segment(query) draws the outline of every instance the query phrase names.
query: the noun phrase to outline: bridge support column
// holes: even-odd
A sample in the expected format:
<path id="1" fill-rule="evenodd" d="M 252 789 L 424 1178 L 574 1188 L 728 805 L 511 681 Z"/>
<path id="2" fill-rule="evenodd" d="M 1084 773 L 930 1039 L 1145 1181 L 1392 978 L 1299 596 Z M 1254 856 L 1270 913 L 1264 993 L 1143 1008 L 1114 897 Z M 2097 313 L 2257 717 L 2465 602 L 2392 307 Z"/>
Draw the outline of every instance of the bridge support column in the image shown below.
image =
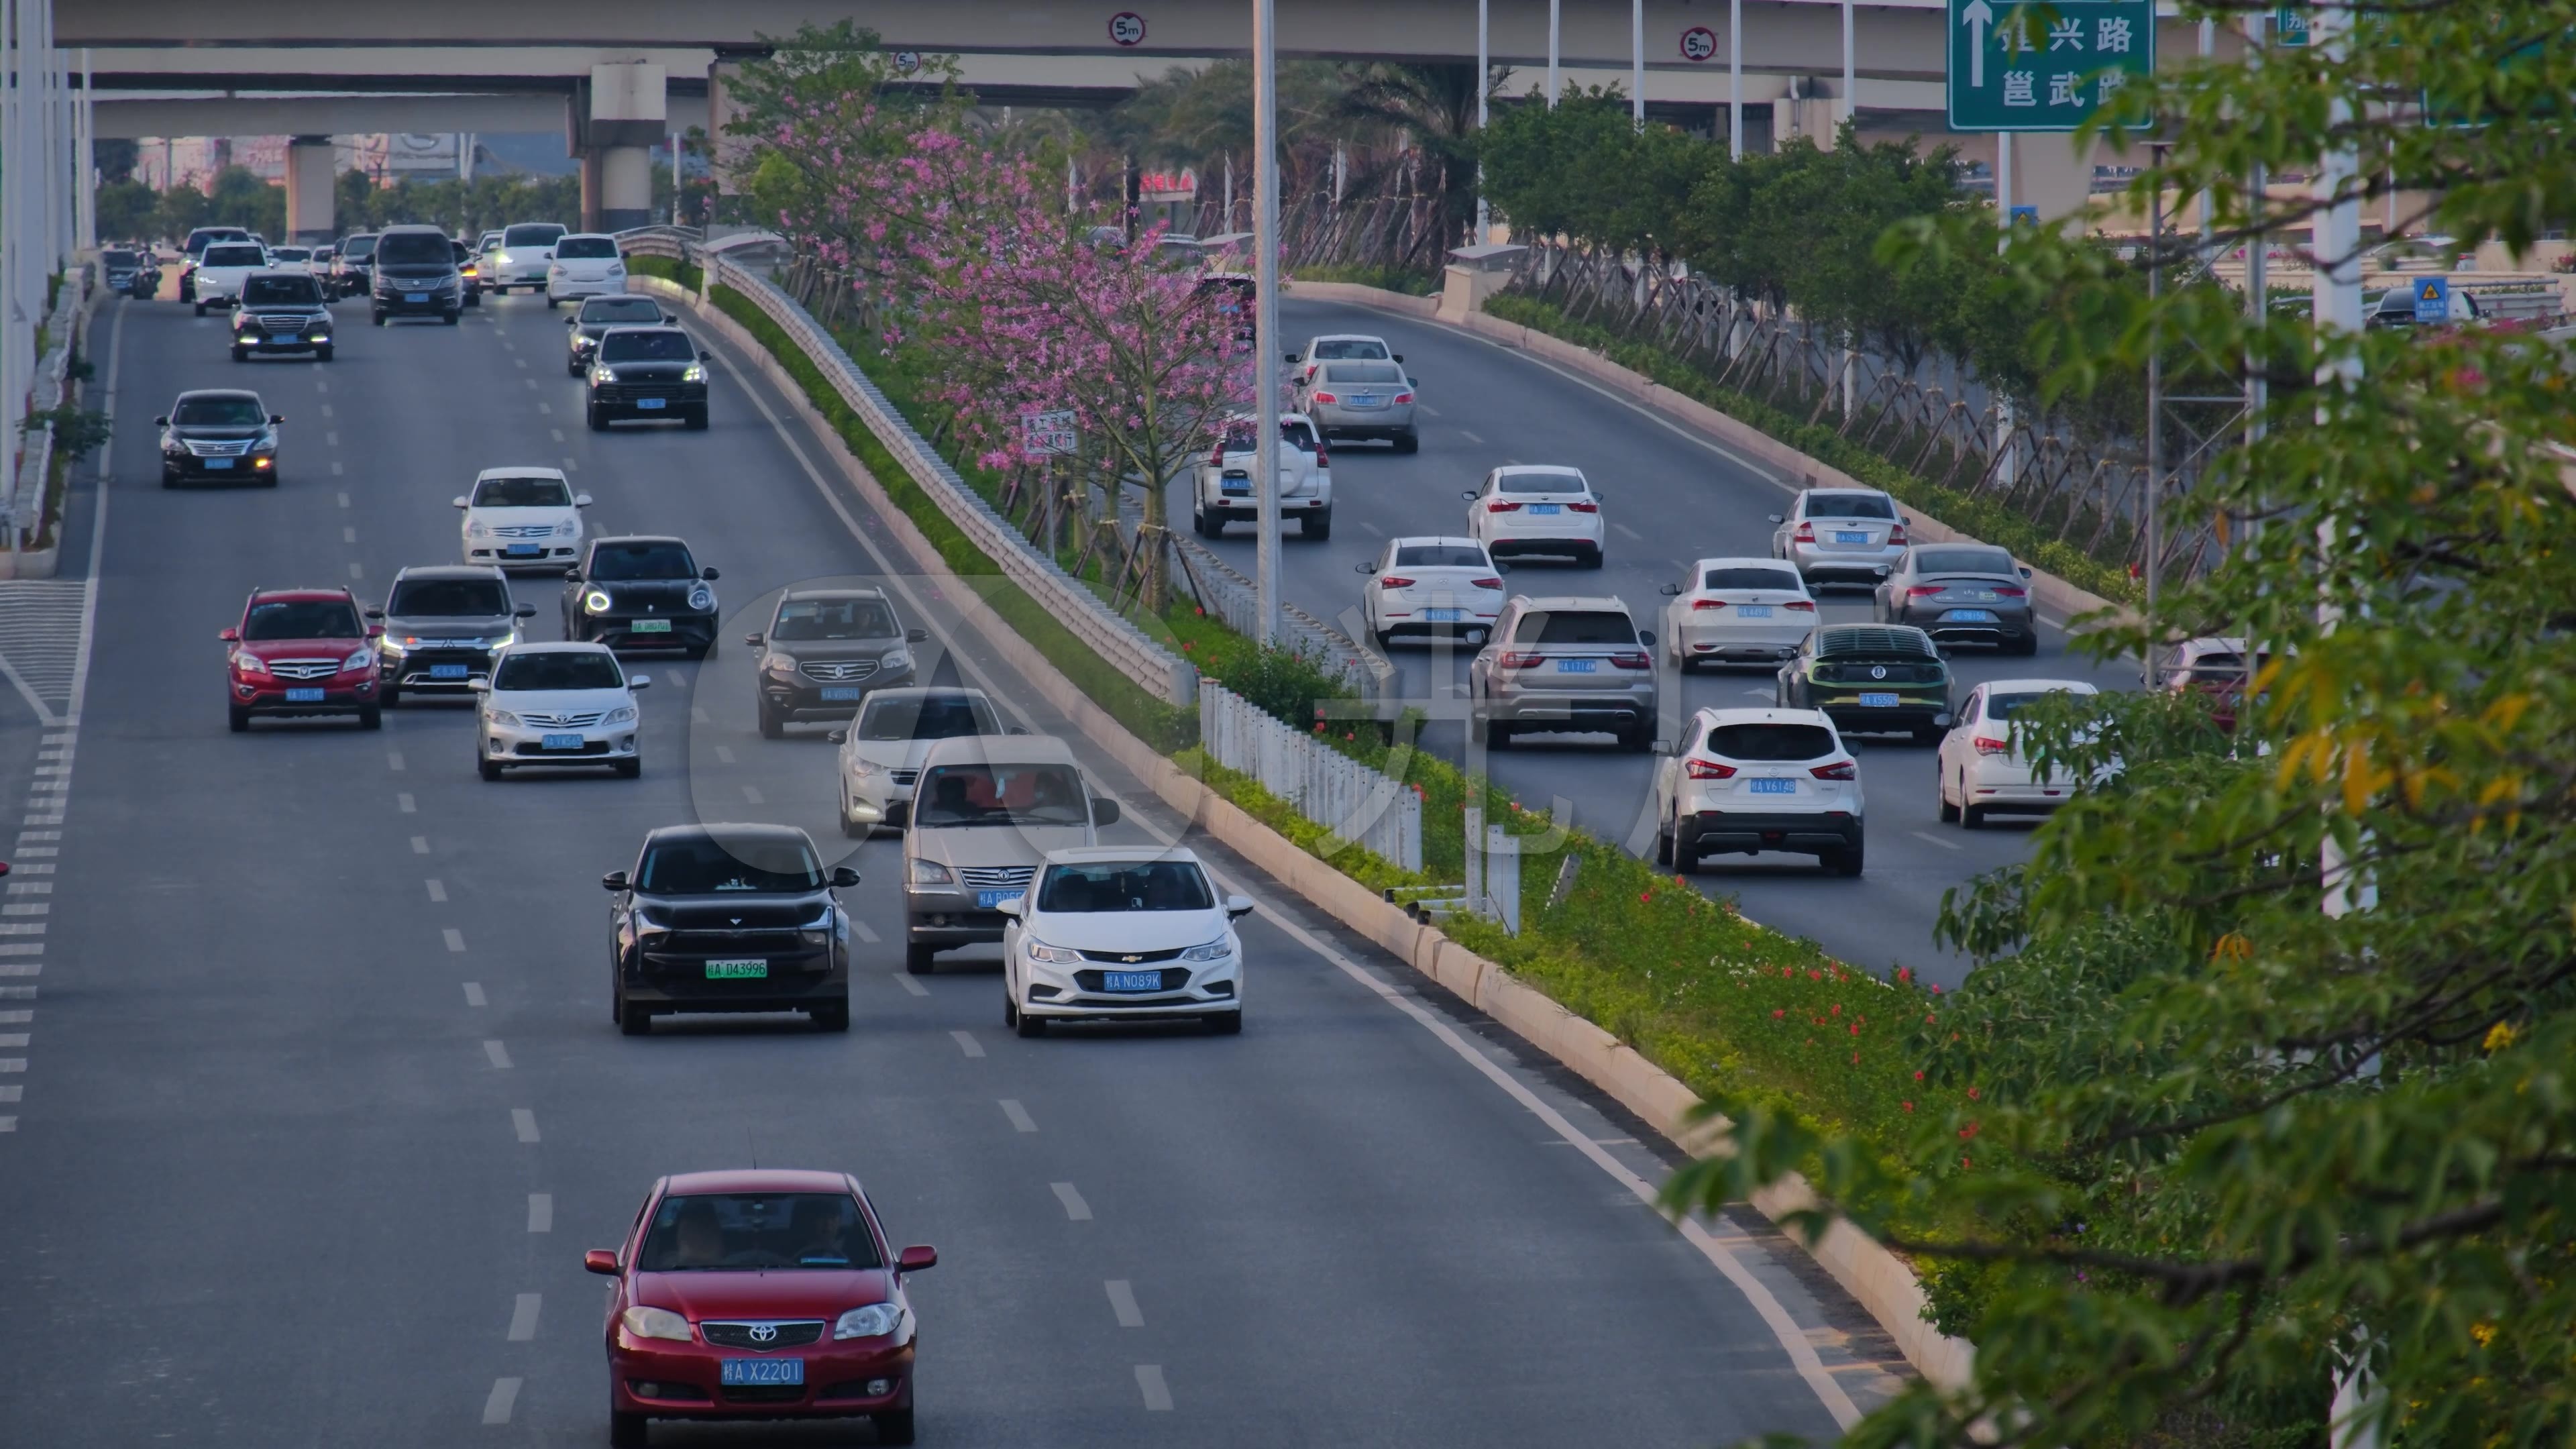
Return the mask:
<path id="1" fill-rule="evenodd" d="M 667 88 L 665 67 L 644 62 L 594 65 L 586 104 L 576 113 L 581 123 L 577 151 L 583 162 L 583 225 L 592 230 L 619 231 L 651 223 L 653 174 L 650 148 L 662 140 L 667 128 Z"/>
<path id="2" fill-rule="evenodd" d="M 311 246 L 330 242 L 335 234 L 334 207 L 334 149 L 330 136 L 299 135 L 291 138 L 287 151 L 285 173 L 287 233 L 294 244 Z"/>
<path id="3" fill-rule="evenodd" d="M 600 211 L 598 229 L 611 233 L 652 224 L 653 174 L 651 151 L 644 147 L 620 145 L 602 148 L 595 153 L 598 159 Z"/>

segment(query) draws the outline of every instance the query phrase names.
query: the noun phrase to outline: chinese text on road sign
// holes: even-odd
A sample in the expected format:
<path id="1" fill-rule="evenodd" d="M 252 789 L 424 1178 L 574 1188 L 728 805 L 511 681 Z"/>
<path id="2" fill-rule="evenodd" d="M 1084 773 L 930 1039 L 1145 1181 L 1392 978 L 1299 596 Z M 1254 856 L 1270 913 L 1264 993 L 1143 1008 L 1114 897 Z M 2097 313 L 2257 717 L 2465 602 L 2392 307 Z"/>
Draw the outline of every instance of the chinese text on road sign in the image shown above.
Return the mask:
<path id="1" fill-rule="evenodd" d="M 2053 0 L 2052 4 L 2023 6 L 2008 0 L 1949 0 L 1948 108 L 1951 127 L 1968 131 L 2067 131 L 2075 128 L 2131 78 L 2151 75 L 2154 63 L 2155 25 L 2153 0 Z"/>
<path id="2" fill-rule="evenodd" d="M 1026 453 L 1039 456 L 1069 456 L 1077 451 L 1077 436 L 1074 412 L 1066 410 L 1037 412 L 1022 415 L 1023 447 Z"/>

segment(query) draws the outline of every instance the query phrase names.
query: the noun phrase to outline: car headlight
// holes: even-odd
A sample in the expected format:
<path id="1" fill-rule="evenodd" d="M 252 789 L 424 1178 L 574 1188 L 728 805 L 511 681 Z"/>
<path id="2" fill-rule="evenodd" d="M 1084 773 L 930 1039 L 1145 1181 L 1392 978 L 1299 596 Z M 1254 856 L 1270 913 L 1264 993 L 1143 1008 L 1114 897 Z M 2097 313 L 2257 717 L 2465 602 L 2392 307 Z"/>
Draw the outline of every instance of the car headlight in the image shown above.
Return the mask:
<path id="1" fill-rule="evenodd" d="M 835 1323 L 833 1335 L 836 1340 L 881 1337 L 893 1334 L 901 1323 L 901 1310 L 891 1303 L 878 1303 L 846 1311 Z"/>
<path id="2" fill-rule="evenodd" d="M 597 365 L 590 371 L 590 381 L 601 384 L 609 384 L 616 382 L 616 376 L 610 368 L 604 365 Z"/>
<path id="3" fill-rule="evenodd" d="M 694 1341 L 688 1321 L 679 1314 L 666 1309 L 638 1305 L 625 1310 L 620 1319 L 621 1324 L 630 1335 L 641 1338 L 653 1338 L 687 1342 Z"/>
<path id="4" fill-rule="evenodd" d="M 612 277 L 620 277 L 625 275 L 626 271 L 621 261 L 611 263 L 605 274 Z"/>
<path id="5" fill-rule="evenodd" d="M 495 253 L 495 259 L 497 264 L 505 265 L 511 263 L 511 257 L 506 251 Z"/>
<path id="6" fill-rule="evenodd" d="M 868 778 L 886 774 L 886 767 L 875 762 L 864 758 L 853 758 L 850 767 L 851 774 L 859 778 Z"/>
<path id="7" fill-rule="evenodd" d="M 682 375 L 682 381 L 686 383 L 702 383 L 707 381 L 707 371 L 702 363 L 691 363 L 684 371 Z"/>
<path id="8" fill-rule="evenodd" d="M 370 666 L 374 661 L 374 651 L 369 648 L 361 648 L 354 651 L 342 661 L 340 669 L 344 672 L 362 669 Z"/>
<path id="9" fill-rule="evenodd" d="M 613 726 L 633 723 L 637 718 L 637 709 L 632 706 L 621 706 L 609 712 L 602 720 L 603 726 Z"/>
<path id="10" fill-rule="evenodd" d="M 522 722 L 518 716 L 508 710 L 495 707 L 487 707 L 484 714 L 486 722 L 495 726 L 507 728 L 523 728 Z"/>
<path id="11" fill-rule="evenodd" d="M 482 522 L 478 520 L 468 522 L 466 529 L 467 536 L 475 538 L 484 538 L 490 536 L 489 526 Z"/>
<path id="12" fill-rule="evenodd" d="M 1184 950 L 1179 959 L 1187 961 L 1212 961 L 1225 959 L 1233 954 L 1231 944 L 1228 940 L 1222 938 Z"/>
<path id="13" fill-rule="evenodd" d="M 263 661 L 257 656 L 247 651 L 237 651 L 232 657 L 233 664 L 240 672 L 250 675 L 265 675 L 269 672 Z"/>
<path id="14" fill-rule="evenodd" d="M 604 590 L 593 588 L 584 595 L 582 602 L 585 611 L 592 614 L 606 613 L 612 607 L 612 599 Z"/>
<path id="15" fill-rule="evenodd" d="M 557 523 L 554 532 L 557 537 L 576 537 L 579 531 L 578 524 L 569 518 Z"/>
<path id="16" fill-rule="evenodd" d="M 780 652 L 772 651 L 764 657 L 763 666 L 766 670 L 783 675 L 792 675 L 796 672 L 797 662 L 794 657 Z"/>
<path id="17" fill-rule="evenodd" d="M 691 609 L 698 612 L 711 612 L 715 607 L 715 598 L 711 591 L 703 587 L 693 589 L 687 599 Z"/>
<path id="18" fill-rule="evenodd" d="M 953 877 L 947 866 L 935 861 L 916 857 L 909 864 L 911 884 L 924 886 L 953 884 Z"/>
<path id="19" fill-rule="evenodd" d="M 550 276 L 558 276 L 563 275 L 566 270 L 560 262 L 550 264 L 548 270 Z"/>
<path id="20" fill-rule="evenodd" d="M 391 636 L 386 636 L 378 642 L 378 650 L 381 655 L 397 658 L 404 656 L 409 648 L 418 642 L 417 636 L 408 636 L 399 640 Z"/>
<path id="21" fill-rule="evenodd" d="M 507 633 L 491 636 L 478 641 L 486 651 L 501 649 L 517 641 L 517 634 L 515 630 Z"/>
<path id="22" fill-rule="evenodd" d="M 888 652 L 882 657 L 881 668 L 890 671 L 909 669 L 913 661 L 907 649 L 899 648 Z"/>
<path id="23" fill-rule="evenodd" d="M 1076 965 L 1082 959 L 1077 951 L 1052 946 L 1031 938 L 1024 942 L 1025 953 L 1034 961 L 1056 965 Z"/>

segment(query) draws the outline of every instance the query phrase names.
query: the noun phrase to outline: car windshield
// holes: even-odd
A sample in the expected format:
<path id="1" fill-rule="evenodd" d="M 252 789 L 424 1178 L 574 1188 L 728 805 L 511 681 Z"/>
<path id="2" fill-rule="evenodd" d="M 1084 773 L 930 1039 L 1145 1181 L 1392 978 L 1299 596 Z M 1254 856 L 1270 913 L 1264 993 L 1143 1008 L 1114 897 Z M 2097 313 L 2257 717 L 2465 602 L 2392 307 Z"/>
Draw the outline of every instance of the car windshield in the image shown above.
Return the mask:
<path id="1" fill-rule="evenodd" d="M 1997 720 L 2010 720 L 2036 703 L 2053 695 L 2065 695 L 2075 691 L 2051 690 L 2031 692 L 1993 695 L 1986 700 L 1985 718 Z"/>
<path id="2" fill-rule="evenodd" d="M 1080 825 L 1088 819 L 1085 793 L 1076 772 L 1068 765 L 1048 763 L 960 764 L 945 765 L 926 771 L 917 788 L 912 821 L 920 827 L 1021 824 Z"/>
<path id="3" fill-rule="evenodd" d="M 556 245 L 555 253 L 556 259 L 615 259 L 619 254 L 616 244 L 612 238 L 595 236 L 591 237 L 568 237 Z"/>
<path id="4" fill-rule="evenodd" d="M 635 1265 L 638 1270 L 652 1273 L 760 1269 L 863 1270 L 883 1267 L 882 1257 L 853 1198 L 839 1193 L 681 1194 L 666 1197 L 658 1206 Z"/>
<path id="5" fill-rule="evenodd" d="M 1988 548 L 1939 548 L 1918 550 L 1914 559 L 1914 571 L 1920 575 L 1951 573 L 1991 574 L 2009 577 L 2016 575 L 2016 566 L 2007 551 Z"/>
<path id="6" fill-rule="evenodd" d="M 273 250 L 270 255 L 276 260 L 282 262 L 299 262 L 308 261 L 311 256 L 311 249 L 299 247 L 281 247 Z"/>
<path id="7" fill-rule="evenodd" d="M 1539 470 L 1498 474 L 1498 490 L 1509 493 L 1580 494 L 1588 491 L 1583 475 L 1577 472 L 1560 470 Z"/>
<path id="8" fill-rule="evenodd" d="M 1869 493 L 1835 493 L 1818 492 L 1806 494 L 1804 502 L 1805 517 L 1883 520 L 1893 520 L 1896 516 L 1892 501 L 1884 495 Z"/>
<path id="9" fill-rule="evenodd" d="M 1153 911 L 1200 911 L 1214 908 L 1213 894 L 1200 867 L 1191 861 L 1147 860 L 1050 865 L 1038 894 L 1038 911 L 1050 913 L 1088 913 Z"/>
<path id="10" fill-rule="evenodd" d="M 453 251 L 449 240 L 444 234 L 433 232 L 411 232 L 386 235 L 380 238 L 375 249 L 375 259 L 385 265 L 448 266 L 453 264 Z"/>
<path id="11" fill-rule="evenodd" d="M 361 261 L 371 259 L 378 238 L 370 233 L 350 236 L 341 246 L 338 255 L 342 260 Z"/>
<path id="12" fill-rule="evenodd" d="M 1281 419 L 1281 436 L 1299 450 L 1311 453 L 1318 451 L 1319 446 L 1309 424 L 1301 419 Z M 1250 421 L 1236 420 L 1228 425 L 1225 440 L 1225 450 L 1230 453 L 1249 453 L 1253 448 L 1254 428 Z"/>
<path id="13" fill-rule="evenodd" d="M 593 549 L 589 576 L 598 580 L 675 580 L 697 577 L 698 570 L 687 548 L 680 543 L 669 541 L 602 543 Z"/>
<path id="14" fill-rule="evenodd" d="M 626 683 L 622 667 L 612 655 L 602 650 L 517 652 L 504 658 L 491 683 L 494 691 L 571 691 L 623 689 Z M 508 613 L 506 604 L 494 613 Z"/>
<path id="15" fill-rule="evenodd" d="M 487 478 L 478 482 L 472 501 L 474 507 L 569 507 L 572 502 L 566 485 L 560 478 L 541 476 Z"/>
<path id="16" fill-rule="evenodd" d="M 172 416 L 175 425 L 185 427 L 253 427 L 265 424 L 267 416 L 262 404 L 256 398 L 200 398 L 181 402 Z"/>
<path id="17" fill-rule="evenodd" d="M 654 324 L 663 320 L 659 305 L 649 298 L 633 297 L 596 298 L 585 302 L 578 316 L 582 324 L 614 323 L 633 324 Z"/>
<path id="18" fill-rule="evenodd" d="M 245 640 L 353 639 L 364 636 L 355 610 L 349 603 L 339 600 L 280 600 L 252 604 L 241 633 Z"/>
<path id="19" fill-rule="evenodd" d="M 960 694 L 937 694 L 917 696 L 873 695 L 860 716 L 857 737 L 870 741 L 911 741 L 1000 734 L 1001 729 L 988 703 L 979 696 Z"/>
<path id="20" fill-rule="evenodd" d="M 1709 569 L 1704 572 L 1701 585 L 1704 590 L 1779 590 L 1793 592 L 1803 592 L 1798 575 L 1790 570 L 1756 567 L 1727 567 Z"/>
<path id="21" fill-rule="evenodd" d="M 1398 567 L 1425 568 L 1434 567 L 1489 568 L 1490 563 L 1482 549 L 1472 545 L 1439 544 L 1404 546 L 1397 547 L 1394 563 Z"/>
<path id="22" fill-rule="evenodd" d="M 805 893 L 823 889 L 825 881 L 813 850 L 800 836 L 768 835 L 730 840 L 711 835 L 693 835 L 658 841 L 647 850 L 635 887 L 647 893 L 671 895 L 742 893 Z"/>
<path id="23" fill-rule="evenodd" d="M 202 264 L 206 268 L 259 267 L 266 264 L 267 256 L 263 249 L 255 245 L 243 244 L 210 245 L 206 250 Z"/>
<path id="24" fill-rule="evenodd" d="M 2247 664 L 2243 654 L 2236 652 L 2217 652 L 2198 656 L 2180 673 L 2194 682 L 2242 682 L 2247 672 Z M 2260 656 L 2260 663 L 2268 663 L 2268 655 Z"/>
<path id="25" fill-rule="evenodd" d="M 887 638 L 901 633 L 890 607 L 882 598 L 864 598 L 787 600 L 781 604 L 768 638 L 776 642 L 875 639 Z"/>
<path id="26" fill-rule="evenodd" d="M 1834 734 L 1822 726 L 1799 723 L 1748 723 L 1714 726 L 1705 745 L 1709 753 L 1730 759 L 1760 762 L 1797 762 L 1822 758 L 1835 752 Z"/>
<path id="27" fill-rule="evenodd" d="M 1383 343 L 1374 339 L 1322 339 L 1315 343 L 1312 360 L 1333 360 L 1356 359 L 1384 360 L 1390 356 L 1389 351 Z"/>
<path id="28" fill-rule="evenodd" d="M 103 264 L 109 267 L 128 267 L 138 264 L 139 258 L 135 252 L 119 249 L 108 249 L 102 252 L 101 260 Z"/>
<path id="29" fill-rule="evenodd" d="M 1530 614 L 1521 619 L 1514 632 L 1513 642 L 1519 644 L 1560 645 L 1615 645 L 1632 647 L 1636 645 L 1636 631 L 1625 614 L 1606 611 L 1558 611 Z"/>
<path id="30" fill-rule="evenodd" d="M 308 276 L 255 276 L 246 280 L 241 296 L 246 306 L 279 305 L 318 305 L 321 301 L 316 283 Z"/>
<path id="31" fill-rule="evenodd" d="M 556 224 L 521 224 L 506 227 L 503 238 L 505 246 L 547 247 L 566 235 L 566 228 Z"/>
<path id="32" fill-rule="evenodd" d="M 491 618 L 511 614 L 512 604 L 507 586 L 498 579 L 446 578 L 398 580 L 387 606 L 387 613 L 394 617 L 454 616 Z"/>
<path id="33" fill-rule="evenodd" d="M 1345 384 L 1365 384 L 1398 385 L 1405 380 L 1402 371 L 1392 364 L 1353 363 L 1326 367 L 1323 371 L 1326 381 Z"/>
<path id="34" fill-rule="evenodd" d="M 607 362 L 658 361 L 695 361 L 695 349 L 686 335 L 675 331 L 639 331 L 608 334 L 601 343 L 601 361 Z"/>

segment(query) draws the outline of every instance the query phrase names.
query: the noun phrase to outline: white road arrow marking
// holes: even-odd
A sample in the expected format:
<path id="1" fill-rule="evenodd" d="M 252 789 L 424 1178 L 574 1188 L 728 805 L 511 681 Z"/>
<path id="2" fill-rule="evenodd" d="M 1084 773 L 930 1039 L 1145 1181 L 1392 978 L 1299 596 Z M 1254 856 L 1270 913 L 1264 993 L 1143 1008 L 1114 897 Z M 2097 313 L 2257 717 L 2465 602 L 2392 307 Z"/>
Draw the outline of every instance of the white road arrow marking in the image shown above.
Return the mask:
<path id="1" fill-rule="evenodd" d="M 1971 31 L 1971 50 L 1970 81 L 1972 90 L 1982 89 L 1984 85 L 1984 46 L 1987 27 L 1993 19 L 1993 11 L 1985 0 L 1971 0 L 1961 13 L 1961 21 Z"/>

